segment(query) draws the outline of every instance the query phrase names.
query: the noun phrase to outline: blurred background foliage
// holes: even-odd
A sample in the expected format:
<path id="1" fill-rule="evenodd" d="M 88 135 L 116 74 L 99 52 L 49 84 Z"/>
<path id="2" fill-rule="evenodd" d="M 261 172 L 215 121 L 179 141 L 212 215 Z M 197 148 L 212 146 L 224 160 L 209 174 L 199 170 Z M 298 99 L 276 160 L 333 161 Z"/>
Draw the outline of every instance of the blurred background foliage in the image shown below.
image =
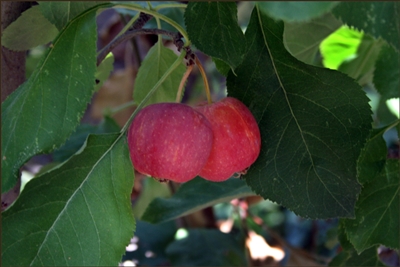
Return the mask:
<path id="1" fill-rule="evenodd" d="M 321 266 L 326 265 L 341 250 L 337 236 L 338 220 L 306 220 L 297 216 L 292 212 L 272 202 L 253 196 L 218 204 L 178 219 L 159 224 L 153 224 L 140 220 L 150 202 L 157 197 L 171 197 L 171 187 L 136 173 L 135 185 L 132 194 L 132 207 L 137 220 L 136 232 L 120 264 L 124 266 L 135 265 L 158 266 L 172 265 L 199 266 L 243 266 L 251 262 L 255 266 Z M 342 23 L 329 13 L 308 22 L 285 22 L 284 40 L 287 50 L 294 56 L 305 63 L 340 71 L 355 79 L 363 88 L 369 97 L 374 119 L 374 128 L 382 127 L 399 118 L 398 100 L 391 100 L 392 96 L 382 96 L 374 85 L 374 72 L 376 64 L 385 64 L 377 61 L 382 50 L 387 48 L 384 41 Z M 36 175 L 57 165 L 67 159 L 81 147 L 89 133 L 103 133 L 118 132 L 127 120 L 135 108 L 132 99 L 136 74 L 149 49 L 158 41 L 157 36 L 142 35 L 120 44 L 113 51 L 114 69 L 108 79 L 95 94 L 77 130 L 63 146 L 50 155 L 42 155 L 34 157 L 23 168 L 23 184 Z M 98 16 L 98 46 L 99 50 L 114 38 L 135 13 L 117 9 L 107 9 Z M 212 59 L 193 48 L 199 58 L 203 63 L 210 83 L 212 98 L 216 101 L 226 95 L 225 78 L 217 69 Z M 187 82 L 183 102 L 193 105 L 205 100 L 201 75 L 195 67 Z M 27 52 L 26 77 L 30 76 L 40 57 L 45 52 L 45 46 L 39 46 Z M 254 5 L 250 2 L 238 2 L 238 22 L 244 32 Z M 380 259 L 390 266 L 398 266 L 399 261 L 397 253 L 385 248 L 380 248 Z M 184 27 L 184 9 L 173 8 L 160 10 L 164 15 L 170 17 Z M 396 129 L 391 129 L 384 135 L 385 141 L 394 154 L 398 153 L 398 140 Z M 164 40 L 164 45 L 175 52 L 175 48 L 170 40 Z M 157 28 L 156 22 L 153 18 L 145 27 Z M 162 23 L 161 27 L 167 30 L 172 30 L 169 25 Z M 244 231 L 252 233 L 249 238 L 245 238 Z M 150 2 L 155 7 L 159 2 Z"/>

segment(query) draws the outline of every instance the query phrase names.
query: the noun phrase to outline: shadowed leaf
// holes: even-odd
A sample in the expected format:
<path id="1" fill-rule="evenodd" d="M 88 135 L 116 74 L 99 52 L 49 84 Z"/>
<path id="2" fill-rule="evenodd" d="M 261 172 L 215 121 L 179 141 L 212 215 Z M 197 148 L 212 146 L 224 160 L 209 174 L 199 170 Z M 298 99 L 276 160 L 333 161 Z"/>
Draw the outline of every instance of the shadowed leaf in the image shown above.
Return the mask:
<path id="1" fill-rule="evenodd" d="M 287 52 L 282 43 L 283 23 L 274 21 L 255 8 L 252 15 L 246 34 L 249 49 L 244 61 L 235 71 L 237 76 L 230 72 L 227 79 L 228 95 L 238 98 L 248 106 L 258 122 L 260 128 L 262 144 L 260 156 L 244 177 L 249 186 L 258 194 L 288 208 L 303 217 L 314 218 L 353 217 L 355 203 L 361 188 L 357 180 L 356 163 L 371 126 L 371 112 L 366 95 L 353 80 L 338 72 L 307 65 L 295 59 Z"/>

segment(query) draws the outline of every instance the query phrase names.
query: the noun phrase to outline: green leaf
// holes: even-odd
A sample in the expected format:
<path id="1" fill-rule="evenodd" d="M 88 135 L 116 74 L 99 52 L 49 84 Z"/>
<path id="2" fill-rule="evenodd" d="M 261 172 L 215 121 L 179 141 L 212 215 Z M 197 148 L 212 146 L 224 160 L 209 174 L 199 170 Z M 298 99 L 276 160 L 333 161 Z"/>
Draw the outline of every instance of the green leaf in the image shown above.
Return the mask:
<path id="1" fill-rule="evenodd" d="M 248 187 L 243 180 L 232 178 L 224 182 L 217 183 L 205 180 L 197 176 L 196 178 L 186 183 L 182 184 L 178 191 L 170 198 L 157 198 L 151 202 L 141 219 L 153 223 L 162 223 L 194 212 L 224 201 L 229 201 L 233 199 L 253 195 L 255 194 Z"/>
<path id="2" fill-rule="evenodd" d="M 373 77 L 373 82 L 375 87 L 384 99 L 387 99 L 399 97 L 399 90 L 400 86 L 399 82 L 400 78 L 400 54 L 393 47 L 385 44 L 382 48 L 378 58 L 375 65 L 375 69 Z"/>
<path id="3" fill-rule="evenodd" d="M 155 179 L 151 178 L 147 178 L 149 179 L 144 179 L 142 186 L 142 188 L 140 194 L 133 207 L 133 213 L 134 213 L 136 217 L 141 218 L 149 204 L 157 197 L 169 197 L 171 194 L 167 184 L 163 183 L 161 183 Z"/>
<path id="4" fill-rule="evenodd" d="M 76 266 L 96 265 L 101 266 L 116 266 L 125 252 L 125 248 L 133 234 L 135 224 L 131 208 L 130 196 L 133 185 L 134 174 L 127 147 L 126 138 L 119 138 L 118 133 L 108 135 L 92 135 L 88 138 L 85 149 L 60 167 L 33 179 L 25 185 L 24 189 L 14 204 L 2 214 L 2 264 L 18 266 L 38 265 L 59 266 L 63 265 Z"/>
<path id="5" fill-rule="evenodd" d="M 238 242 L 232 234 L 226 234 L 214 229 L 191 229 L 187 231 L 187 237 L 174 241 L 167 247 L 166 252 L 171 261 L 174 266 L 246 266 L 247 262 L 244 252 L 245 248 L 243 243 Z"/>
<path id="6" fill-rule="evenodd" d="M 142 101 L 150 90 L 159 80 L 178 57 L 173 51 L 163 46 L 162 43 L 158 42 L 149 51 L 139 69 L 135 82 L 133 95 L 134 101 L 138 104 Z M 185 67 L 182 63 L 173 71 L 146 103 L 146 105 L 161 102 L 175 102 L 176 97 L 180 82 L 185 71 Z"/>
<path id="7" fill-rule="evenodd" d="M 112 53 L 110 52 L 106 57 L 100 64 L 97 68 L 96 75 L 95 73 L 96 82 L 95 91 L 98 91 L 104 83 L 106 81 L 113 70 L 114 68 L 114 57 Z"/>
<path id="8" fill-rule="evenodd" d="M 90 8 L 102 3 L 107 3 L 104 1 L 56 1 L 50 2 L 44 1 L 40 1 L 39 6 L 41 11 L 46 18 L 60 30 L 67 25 L 67 23 L 78 15 L 82 12 Z"/>
<path id="9" fill-rule="evenodd" d="M 362 40 L 363 33 L 357 31 L 346 26 L 343 26 L 337 30 L 321 42 L 320 48 L 323 59 L 324 66 L 331 69 L 338 69 L 341 64 L 345 61 L 353 60 L 356 56 L 357 50 Z"/>
<path id="10" fill-rule="evenodd" d="M 221 60 L 217 58 L 212 58 L 212 59 L 215 64 L 217 69 L 220 73 L 226 77 L 229 72 L 230 68 L 230 66 L 228 64 Z"/>
<path id="11" fill-rule="evenodd" d="M 400 29 L 400 25 L 398 21 L 400 7 L 399 3 L 382 1 L 376 2 L 342 2 L 331 11 L 335 16 L 341 19 L 344 23 L 370 34 L 376 38 L 382 37 L 398 50 L 400 41 L 399 35 Z"/>
<path id="12" fill-rule="evenodd" d="M 350 241 L 354 246 L 358 253 L 378 244 L 382 244 L 390 248 L 399 249 L 400 204 L 400 184 L 399 173 L 400 165 L 398 159 L 389 159 L 386 163 L 385 167 L 382 171 L 374 180 L 363 185 L 363 189 L 356 204 L 356 219 L 345 219 L 346 232 Z"/>
<path id="13" fill-rule="evenodd" d="M 330 11 L 334 7 L 339 3 L 337 2 L 303 2 L 299 1 L 293 2 L 276 1 L 274 2 L 258 2 L 257 4 L 260 10 L 265 13 L 272 18 L 276 20 L 284 20 L 285 22 L 306 21 L 316 18 Z"/>
<path id="14" fill-rule="evenodd" d="M 262 142 L 260 155 L 244 177 L 253 191 L 262 196 L 286 207 L 303 217 L 312 218 L 354 217 L 354 207 L 360 188 L 357 178 L 356 165 L 359 155 L 371 127 L 371 112 L 366 95 L 354 81 L 345 75 L 332 70 L 319 68 L 304 64 L 291 56 L 284 47 L 282 39 L 283 31 L 283 22 L 275 22 L 255 9 L 246 32 L 249 50 L 245 60 L 235 71 L 237 76 L 230 72 L 227 79 L 228 95 L 240 99 L 251 111 L 259 124 Z"/>
<path id="15" fill-rule="evenodd" d="M 17 20 L 12 23 L 4 30 L 2 34 L 1 41 L 2 46 L 14 51 L 25 51 L 40 45 L 45 44 L 53 40 L 57 36 L 58 32 L 57 28 L 46 19 L 42 14 L 40 10 L 39 6 L 33 6 L 21 14 L 21 15 Z"/>
<path id="16" fill-rule="evenodd" d="M 85 142 L 89 134 L 115 133 L 120 131 L 120 128 L 116 122 L 110 117 L 106 117 L 97 125 L 81 124 L 77 127 L 75 131 L 68 139 L 65 144 L 58 149 L 53 152 L 53 160 L 58 162 L 62 162 L 68 159 L 80 149 Z"/>
<path id="17" fill-rule="evenodd" d="M 379 259 L 377 251 L 377 247 L 373 247 L 359 254 L 357 252 L 349 241 L 348 241 L 346 233 L 345 233 L 343 220 L 340 220 L 338 234 L 341 245 L 343 249 L 339 254 L 335 256 L 329 264 L 329 266 L 385 266 Z"/>
<path id="18" fill-rule="evenodd" d="M 47 153 L 59 146 L 65 141 L 79 123 L 80 119 L 90 100 L 94 91 L 96 64 L 96 43 L 97 37 L 95 16 L 97 8 L 94 8 L 74 19 L 64 28 L 44 55 L 29 79 L 10 95 L 2 104 L 2 192 L 9 190 L 15 184 L 20 166 L 32 156 L 38 153 Z"/>
<path id="19" fill-rule="evenodd" d="M 375 63 L 377 59 L 381 49 L 385 42 L 381 39 L 376 40 L 368 34 L 364 34 L 361 40 L 361 42 L 357 49 L 356 57 L 352 60 L 343 62 L 339 67 L 339 71 L 347 74 L 354 79 L 358 81 L 361 86 L 371 83 L 373 78 L 373 72 L 375 67 Z"/>
<path id="20" fill-rule="evenodd" d="M 386 162 L 388 152 L 386 143 L 383 136 L 388 130 L 395 126 L 396 122 L 395 124 L 384 127 L 379 129 L 375 129 L 371 130 L 368 140 L 361 152 L 357 168 L 358 170 L 358 181 L 362 184 L 373 181 L 384 169 Z"/>
<path id="21" fill-rule="evenodd" d="M 329 13 L 308 22 L 285 22 L 284 33 L 283 37 L 285 46 L 292 55 L 305 63 L 314 65 L 319 63 L 316 57 L 318 53 L 321 42 L 340 27 L 341 23 Z"/>
<path id="22" fill-rule="evenodd" d="M 364 251 L 360 254 L 357 253 L 355 249 L 348 251 L 343 251 L 336 255 L 329 264 L 329 266 L 369 266 L 367 267 L 374 266 L 385 266 L 379 259 L 379 257 L 377 251 L 377 247 L 373 247 L 369 249 Z"/>
<path id="23" fill-rule="evenodd" d="M 233 2 L 212 2 L 189 2 L 185 12 L 185 21 L 189 37 L 195 46 L 204 53 L 210 56 L 225 61 L 233 70 L 242 62 L 244 54 L 246 51 L 246 42 L 242 31 L 238 24 L 237 13 L 237 4 Z"/>

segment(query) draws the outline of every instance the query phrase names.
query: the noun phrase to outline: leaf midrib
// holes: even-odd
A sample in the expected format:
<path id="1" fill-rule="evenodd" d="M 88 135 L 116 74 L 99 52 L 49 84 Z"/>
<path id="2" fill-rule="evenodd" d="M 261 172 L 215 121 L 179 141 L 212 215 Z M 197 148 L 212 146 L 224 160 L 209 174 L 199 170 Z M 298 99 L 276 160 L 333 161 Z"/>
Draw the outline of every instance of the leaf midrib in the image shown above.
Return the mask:
<path id="1" fill-rule="evenodd" d="M 53 230 L 54 230 L 55 226 L 58 221 L 66 211 L 71 201 L 75 196 L 78 192 L 82 191 L 82 186 L 87 183 L 87 181 L 90 177 L 92 173 L 107 154 L 111 152 L 112 149 L 117 143 L 124 135 L 124 133 L 121 133 L 105 152 L 102 155 L 96 162 L 92 167 L 77 189 L 74 192 L 65 204 L 64 208 L 60 211 L 59 215 L 55 218 L 54 223 L 50 226 L 42 243 L 38 249 L 36 255 L 33 259 L 30 265 L 32 265 L 38 256 L 43 246 L 46 242 L 49 236 L 49 233 Z M 84 145 L 86 147 L 89 136 Z"/>

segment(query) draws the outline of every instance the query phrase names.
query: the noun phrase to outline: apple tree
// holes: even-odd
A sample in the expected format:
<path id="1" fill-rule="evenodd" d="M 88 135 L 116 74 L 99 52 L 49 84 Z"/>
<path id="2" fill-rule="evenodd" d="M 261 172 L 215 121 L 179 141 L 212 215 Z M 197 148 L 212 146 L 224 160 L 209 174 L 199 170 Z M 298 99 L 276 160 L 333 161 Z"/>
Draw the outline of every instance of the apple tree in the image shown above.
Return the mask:
<path id="1" fill-rule="evenodd" d="M 398 103 L 400 71 L 399 62 L 400 4 L 393 2 L 262 2 L 248 3 L 245 15 L 237 13 L 242 2 L 102 2 L 40 2 L 26 10 L 2 32 L 2 50 L 21 52 L 44 48 L 26 80 L 2 101 L 2 140 L 1 150 L 2 194 L 5 198 L 14 192 L 14 199 L 2 201 L 2 262 L 3 266 L 48 265 L 119 265 L 132 236 L 143 234 L 135 230 L 135 221 L 157 225 L 181 221 L 185 216 L 218 204 L 257 196 L 273 202 L 305 219 L 339 219 L 337 234 L 342 249 L 328 264 L 333 265 L 382 266 L 377 250 L 380 245 L 395 250 L 399 248 L 399 211 L 400 191 L 398 141 L 400 126 Z M 148 104 L 168 102 L 186 102 L 192 94 L 199 99 L 216 101 L 227 96 L 238 99 L 250 110 L 258 125 L 261 136 L 260 155 L 245 173 L 222 182 L 213 182 L 198 177 L 181 184 L 170 182 L 171 196 L 152 191 L 140 218 L 132 207 L 132 190 L 139 173 L 133 168 L 127 142 L 127 132 L 136 115 Z M 115 67 L 113 50 L 122 43 L 144 35 L 156 36 L 155 44 L 148 49 L 138 69 L 130 100 L 115 111 L 135 107 L 120 127 L 107 113 L 97 125 L 83 126 L 81 122 L 95 95 L 108 82 Z M 196 243 L 197 249 L 189 249 L 182 240 L 166 244 L 164 250 L 172 265 L 246 265 L 245 237 L 250 235 L 247 225 L 239 239 L 214 229 L 188 229 L 190 243 Z M 98 17 L 108 10 L 112 10 L 127 20 L 117 35 L 99 49 Z M 55 160 L 44 167 L 27 182 L 21 181 L 23 166 L 37 155 L 52 155 Z M 203 91 L 183 90 L 196 69 L 201 74 Z M 227 86 L 217 89 L 208 68 L 204 67 L 201 57 L 207 59 Z M 222 93 L 210 92 L 210 86 Z"/>

